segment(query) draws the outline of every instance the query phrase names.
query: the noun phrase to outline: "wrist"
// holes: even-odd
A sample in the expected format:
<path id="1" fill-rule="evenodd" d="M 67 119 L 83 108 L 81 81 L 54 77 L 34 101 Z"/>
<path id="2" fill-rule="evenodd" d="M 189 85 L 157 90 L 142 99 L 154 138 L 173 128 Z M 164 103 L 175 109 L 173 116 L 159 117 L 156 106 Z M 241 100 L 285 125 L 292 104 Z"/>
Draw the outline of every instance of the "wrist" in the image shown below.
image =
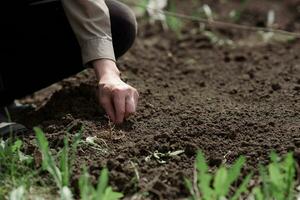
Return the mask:
<path id="1" fill-rule="evenodd" d="M 120 78 L 120 72 L 116 65 L 117 64 L 113 61 L 108 59 L 100 59 L 92 62 L 92 65 L 94 69 L 96 76 L 98 80 L 99 81 L 104 78 L 106 77 L 115 78 Z"/>

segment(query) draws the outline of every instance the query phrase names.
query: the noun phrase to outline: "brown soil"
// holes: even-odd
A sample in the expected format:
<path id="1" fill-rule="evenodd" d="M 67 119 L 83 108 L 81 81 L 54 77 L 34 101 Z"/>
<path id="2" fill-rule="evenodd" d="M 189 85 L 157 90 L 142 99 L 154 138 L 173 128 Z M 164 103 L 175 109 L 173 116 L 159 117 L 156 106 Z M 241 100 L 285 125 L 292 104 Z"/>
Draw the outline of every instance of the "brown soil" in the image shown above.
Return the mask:
<path id="1" fill-rule="evenodd" d="M 38 105 L 38 109 L 18 119 L 29 127 L 40 125 L 46 133 L 53 148 L 62 146 L 66 128 L 72 126 L 70 133 L 75 132 L 84 124 L 84 137 L 95 136 L 102 139 L 99 143 L 103 148 L 98 150 L 82 145 L 78 151 L 76 174 L 73 179 L 75 184 L 82 165 L 86 163 L 91 174 L 97 177 L 102 167 L 107 166 L 110 171 L 110 183 L 117 189 L 124 192 L 128 197 L 139 192 L 149 192 L 148 199 L 176 199 L 188 196 L 183 184 L 183 177 L 192 175 L 194 158 L 197 149 L 203 150 L 212 168 L 224 162 L 229 164 L 240 155 L 245 155 L 248 160 L 246 170 L 255 169 L 259 163 L 266 163 L 271 149 L 281 154 L 294 150 L 299 157 L 300 151 L 300 42 L 255 45 L 251 47 L 245 46 L 216 46 L 211 44 L 208 39 L 195 30 L 196 26 L 190 25 L 179 39 L 170 33 L 164 32 L 157 26 L 141 25 L 139 36 L 132 50 L 120 60 L 119 65 L 127 82 L 138 88 L 140 96 L 138 113 L 120 127 L 111 127 L 104 115 L 104 111 L 96 105 L 94 93 L 95 80 L 92 71 L 84 72 L 25 99 L 26 102 L 33 102 Z M 184 149 L 184 154 L 165 159 L 166 163 L 161 165 L 155 158 L 145 161 L 146 157 L 157 151 L 163 153 Z M 136 182 L 134 164 L 141 180 Z M 33 134 L 29 138 L 34 139 Z"/>

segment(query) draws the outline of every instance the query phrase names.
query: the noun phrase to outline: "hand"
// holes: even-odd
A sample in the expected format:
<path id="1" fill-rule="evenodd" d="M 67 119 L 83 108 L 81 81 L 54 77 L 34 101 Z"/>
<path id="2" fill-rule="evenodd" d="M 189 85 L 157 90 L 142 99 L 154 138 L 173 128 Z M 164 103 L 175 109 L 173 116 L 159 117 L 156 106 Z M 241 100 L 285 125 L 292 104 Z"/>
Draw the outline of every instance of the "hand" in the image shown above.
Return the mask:
<path id="1" fill-rule="evenodd" d="M 96 75 L 99 81 L 98 88 L 98 96 L 99 102 L 102 106 L 106 112 L 112 122 L 119 124 L 123 122 L 128 116 L 135 113 L 138 101 L 139 94 L 136 89 L 127 84 L 121 80 L 118 69 L 113 61 L 102 59 L 104 60 L 100 60 L 94 61 L 93 65 L 96 73 Z"/>

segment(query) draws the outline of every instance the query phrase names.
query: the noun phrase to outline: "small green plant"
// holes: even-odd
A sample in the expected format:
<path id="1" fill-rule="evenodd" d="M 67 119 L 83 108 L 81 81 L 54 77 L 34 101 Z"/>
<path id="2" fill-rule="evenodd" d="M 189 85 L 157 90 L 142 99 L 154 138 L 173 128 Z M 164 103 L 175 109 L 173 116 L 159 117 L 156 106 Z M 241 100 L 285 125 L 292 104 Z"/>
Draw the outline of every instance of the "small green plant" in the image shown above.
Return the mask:
<path id="1" fill-rule="evenodd" d="M 172 31 L 176 33 L 178 37 L 180 37 L 182 28 L 183 28 L 183 22 L 180 18 L 173 16 L 171 16 L 167 15 L 166 18 L 166 22 L 168 26 Z M 171 12 L 176 13 L 177 11 L 176 3 L 173 1 L 169 1 L 168 6 L 168 10 Z"/>
<path id="2" fill-rule="evenodd" d="M 58 167 L 53 156 L 52 155 L 49 148 L 48 142 L 44 134 L 40 128 L 33 128 L 36 133 L 37 142 L 42 155 L 42 166 L 43 170 L 45 170 L 49 172 L 54 179 L 56 185 L 60 190 L 61 199 L 68 200 L 73 199 L 72 197 L 72 193 L 69 187 L 69 183 L 71 170 L 70 164 L 69 153 L 69 146 L 68 142 L 66 138 L 64 140 L 64 146 L 60 154 L 60 166 Z"/>
<path id="3" fill-rule="evenodd" d="M 58 168 L 54 158 L 51 153 L 49 147 L 48 142 L 43 132 L 40 128 L 34 128 L 36 134 L 38 145 L 42 154 L 43 161 L 42 162 L 42 168 L 50 173 L 60 191 L 60 195 L 62 200 L 73 200 L 73 195 L 71 189 L 69 188 L 70 184 L 70 177 L 72 173 L 73 163 L 76 150 L 79 143 L 80 143 L 81 133 L 78 133 L 72 143 L 71 148 L 66 137 L 64 140 L 64 146 L 60 153 L 60 164 Z M 116 192 L 114 192 L 110 186 L 108 186 L 108 169 L 103 169 L 99 178 L 98 184 L 96 190 L 93 186 L 90 181 L 89 176 L 90 176 L 85 168 L 81 176 L 79 181 L 79 185 L 81 200 L 116 200 L 122 198 L 123 194 Z M 70 147 L 72 153 L 70 157 L 70 155 Z"/>
<path id="4" fill-rule="evenodd" d="M 243 192 L 248 192 L 247 187 L 250 180 L 252 176 L 252 173 L 246 176 L 233 195 L 229 197 L 230 191 L 231 186 L 236 182 L 240 175 L 241 170 L 245 162 L 245 158 L 241 157 L 229 168 L 222 166 L 217 170 L 215 174 L 209 173 L 209 168 L 204 157 L 203 153 L 199 151 L 197 155 L 195 166 L 196 170 L 195 177 L 193 182 L 185 178 L 185 183 L 191 194 L 190 200 L 220 200 L 224 199 L 237 200 Z"/>
<path id="5" fill-rule="evenodd" d="M 290 200 L 295 199 L 295 189 L 296 183 L 295 179 L 296 175 L 296 164 L 293 157 L 292 153 L 287 154 L 285 158 L 281 160 L 274 151 L 271 155 L 271 163 L 266 167 L 260 165 L 260 176 L 262 180 L 262 186 L 255 187 L 253 190 L 253 194 L 256 200 L 264 200 L 268 199 L 283 200 Z"/>
<path id="6" fill-rule="evenodd" d="M 191 194 L 190 200 L 236 200 L 242 198 L 242 193 L 245 193 L 244 198 L 255 200 L 291 200 L 296 199 L 296 163 L 291 152 L 287 154 L 284 159 L 280 159 L 276 153 L 272 152 L 271 155 L 271 163 L 265 167 L 261 165 L 259 168 L 259 177 L 260 183 L 250 191 L 248 189 L 248 185 L 252 176 L 252 172 L 244 178 L 241 183 L 236 189 L 230 190 L 238 179 L 242 168 L 245 163 L 245 158 L 241 157 L 229 168 L 222 166 L 217 169 L 215 174 L 211 173 L 204 157 L 203 153 L 199 151 L 196 160 L 195 166 L 196 171 L 193 182 L 188 179 L 185 179 L 186 186 Z"/>
<path id="7" fill-rule="evenodd" d="M 23 144 L 21 140 L 14 140 L 12 137 L 6 140 L 0 139 L 0 199 L 3 199 L 12 189 L 23 185 L 27 187 L 35 174 L 32 170 L 28 170 L 33 167 L 33 158 L 30 156 L 24 154 L 21 150 Z"/>
<path id="8" fill-rule="evenodd" d="M 123 197 L 123 194 L 118 192 L 114 192 L 110 186 L 108 186 L 108 171 L 106 168 L 101 171 L 101 174 L 99 178 L 98 183 L 96 188 L 94 188 L 90 181 L 89 174 L 86 169 L 85 167 L 83 173 L 80 178 L 79 183 L 80 194 L 81 200 L 117 200 Z"/>

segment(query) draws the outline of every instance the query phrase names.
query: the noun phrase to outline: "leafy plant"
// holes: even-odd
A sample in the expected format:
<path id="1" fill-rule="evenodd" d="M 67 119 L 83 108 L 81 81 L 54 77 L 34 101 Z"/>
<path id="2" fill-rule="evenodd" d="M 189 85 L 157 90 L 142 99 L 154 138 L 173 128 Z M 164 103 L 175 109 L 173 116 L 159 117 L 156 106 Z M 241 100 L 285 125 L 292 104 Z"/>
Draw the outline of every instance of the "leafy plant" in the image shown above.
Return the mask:
<path id="1" fill-rule="evenodd" d="M 238 180 L 242 168 L 245 163 L 245 157 L 240 157 L 229 169 L 224 166 L 219 167 L 214 175 L 210 171 L 203 154 L 200 150 L 197 155 L 196 161 L 195 166 L 196 164 L 196 170 L 195 179 L 193 182 L 185 178 L 186 187 L 190 190 L 191 195 L 190 199 L 195 200 L 217 200 L 226 199 L 237 200 L 243 192 L 248 192 L 247 187 L 250 180 L 253 174 L 251 173 L 245 177 L 234 194 L 229 197 L 231 185 Z"/>
<path id="2" fill-rule="evenodd" d="M 4 198 L 9 192 L 13 188 L 25 185 L 25 186 L 29 185 L 30 180 L 34 177 L 35 173 L 30 170 L 33 166 L 32 167 L 33 162 L 33 158 L 30 156 L 24 154 L 21 150 L 23 144 L 21 140 L 14 140 L 12 137 L 6 140 L 0 139 L 0 199 Z"/>
<path id="3" fill-rule="evenodd" d="M 72 173 L 72 168 L 75 154 L 77 147 L 80 142 L 81 135 L 80 133 L 76 135 L 71 147 L 69 147 L 68 139 L 64 138 L 64 146 L 60 154 L 60 164 L 58 168 L 54 158 L 51 153 L 49 147 L 48 142 L 43 132 L 40 128 L 34 128 L 36 134 L 38 145 L 42 154 L 43 161 L 42 164 L 42 168 L 50 173 L 54 179 L 57 186 L 60 190 L 61 200 L 72 200 L 73 198 L 72 192 L 69 187 L 70 183 L 70 177 Z M 94 188 L 90 181 L 89 175 L 85 167 L 83 173 L 81 176 L 79 181 L 79 185 L 81 200 L 116 200 L 122 198 L 123 194 L 116 192 L 115 193 L 109 185 L 108 187 L 108 170 L 104 168 L 101 172 L 98 183 L 97 188 Z M 70 157 L 70 148 L 73 154 L 72 153 Z"/>
<path id="4" fill-rule="evenodd" d="M 84 200 L 117 200 L 123 197 L 123 194 L 118 192 L 114 192 L 110 186 L 108 186 L 108 171 L 106 168 L 101 171 L 101 174 L 99 178 L 98 183 L 96 188 L 94 188 L 90 181 L 89 175 L 86 168 L 85 167 L 83 173 L 81 176 L 79 181 L 80 195 L 81 199 Z"/>
<path id="5" fill-rule="evenodd" d="M 42 130 L 41 129 L 36 127 L 34 130 L 36 133 L 37 142 L 41 152 L 42 156 L 42 168 L 50 173 L 54 180 L 57 186 L 60 190 L 61 199 L 66 199 L 64 200 L 73 199 L 72 194 L 69 188 L 69 183 L 71 170 L 70 169 L 69 150 L 69 146 L 68 142 L 66 138 L 64 140 L 64 146 L 61 153 L 60 158 L 60 164 L 59 168 L 55 162 L 55 160 L 50 151 L 48 142 Z"/>
<path id="6" fill-rule="evenodd" d="M 169 28 L 177 34 L 177 36 L 180 36 L 181 31 L 183 27 L 183 23 L 181 19 L 177 17 L 173 16 L 171 16 L 167 15 L 166 18 L 166 22 Z M 176 3 L 173 1 L 169 1 L 168 6 L 168 10 L 171 12 L 176 13 L 177 11 Z"/>
<path id="7" fill-rule="evenodd" d="M 296 199 L 295 188 L 296 190 L 296 164 L 292 153 L 287 154 L 284 159 L 280 159 L 276 153 L 272 152 L 271 155 L 271 163 L 265 167 L 261 165 L 259 168 L 259 176 L 261 184 L 253 188 L 251 192 L 246 189 L 252 176 L 252 172 L 244 178 L 238 188 L 234 190 L 234 194 L 230 189 L 234 183 L 238 180 L 242 168 L 245 163 L 245 158 L 243 157 L 238 158 L 233 165 L 229 168 L 222 166 L 219 167 L 214 174 L 209 172 L 209 168 L 204 157 L 203 153 L 199 151 L 196 160 L 196 171 L 193 182 L 188 179 L 185 179 L 186 186 L 189 190 L 191 194 L 190 200 L 236 200 L 241 198 L 242 193 L 246 193 L 249 199 L 258 200 L 291 200 Z M 229 194 L 233 193 L 233 195 Z"/>
<path id="8" fill-rule="evenodd" d="M 274 199 L 277 200 L 290 200 L 295 199 L 295 182 L 296 170 L 295 166 L 296 164 L 293 157 L 292 153 L 287 154 L 285 158 L 282 160 L 278 157 L 276 153 L 272 152 L 271 155 L 271 163 L 266 167 L 260 166 L 260 176 L 262 180 L 262 186 L 255 187 L 252 192 L 256 200 Z"/>

